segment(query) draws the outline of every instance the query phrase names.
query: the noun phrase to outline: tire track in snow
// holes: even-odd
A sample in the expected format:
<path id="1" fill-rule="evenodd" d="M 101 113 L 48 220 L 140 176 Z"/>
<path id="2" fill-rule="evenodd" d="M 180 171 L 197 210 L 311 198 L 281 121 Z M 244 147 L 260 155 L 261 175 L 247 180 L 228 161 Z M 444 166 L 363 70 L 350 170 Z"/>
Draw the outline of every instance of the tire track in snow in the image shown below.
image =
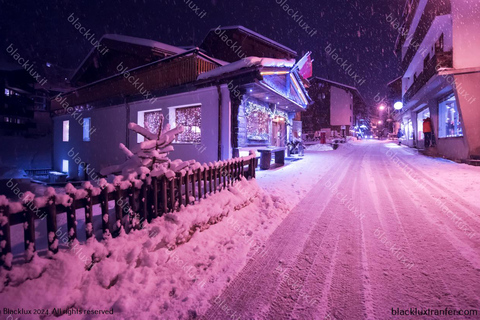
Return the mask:
<path id="1" fill-rule="evenodd" d="M 420 196 L 425 194 L 425 190 L 415 183 L 402 172 L 394 167 L 386 165 L 384 169 L 388 172 L 390 183 L 388 192 L 396 194 L 396 207 L 400 210 L 404 208 L 402 218 L 410 227 L 405 230 L 408 239 L 416 239 L 415 247 L 409 253 L 418 266 L 417 270 L 413 276 L 402 275 L 401 279 L 406 280 L 405 283 L 399 283 L 400 286 L 409 288 L 405 294 L 403 303 L 418 306 L 417 300 L 412 300 L 412 295 L 421 301 L 423 299 L 434 299 L 437 303 L 431 300 L 422 302 L 422 305 L 444 307 L 446 302 L 451 306 L 458 306 L 459 304 L 456 297 L 460 294 L 458 288 L 455 296 L 450 286 L 457 288 L 463 282 L 461 278 L 455 275 L 456 281 L 450 281 L 450 285 L 444 280 L 451 278 L 443 276 L 445 271 L 456 274 L 457 270 L 466 269 L 470 276 L 478 279 L 478 273 L 471 274 L 473 270 L 462 264 L 454 268 L 444 264 L 449 260 L 449 255 L 442 250 L 439 241 L 444 243 L 445 233 L 436 230 L 432 235 L 429 229 L 423 228 L 433 224 L 438 227 L 431 218 L 432 213 L 417 204 L 426 202 L 433 203 L 432 199 L 427 196 L 425 200 L 421 201 Z M 470 299 L 464 299 L 460 306 L 465 307 L 465 302 L 470 305 L 476 303 Z M 477 296 L 474 289 L 465 290 Z M 418 286 L 425 288 L 418 293 Z M 416 208 L 415 212 L 411 212 L 410 208 Z M 435 248 L 427 245 L 434 244 Z M 441 292 L 445 295 L 442 300 Z M 447 234 L 453 231 L 447 230 Z M 462 231 L 456 229 L 457 233 Z M 418 211 L 422 212 L 420 216 Z M 415 282 L 412 281 L 415 276 Z"/>
<path id="2" fill-rule="evenodd" d="M 419 210 L 423 213 L 422 217 L 427 220 L 430 224 L 436 227 L 436 229 L 428 241 L 433 244 L 434 243 L 443 250 L 437 250 L 436 254 L 440 256 L 442 261 L 449 261 L 450 255 L 447 255 L 444 248 L 448 248 L 448 244 L 454 247 L 459 255 L 479 271 L 478 264 L 480 260 L 473 250 L 466 244 L 459 239 L 456 234 L 464 232 L 448 224 L 442 226 L 438 222 L 438 217 L 433 215 L 431 211 L 427 210 L 425 206 L 420 206 Z M 447 283 L 442 271 L 437 269 L 445 267 L 434 263 L 430 269 L 434 269 L 430 277 L 436 279 L 444 288 L 445 296 L 453 300 L 448 304 L 457 308 L 462 308 L 465 304 L 458 301 L 454 292 L 457 291 L 458 284 L 462 282 L 461 278 L 456 281 L 450 281 L 453 283 Z M 421 203 L 418 195 L 426 190 L 422 188 L 417 184 L 414 185 L 415 190 L 404 185 L 404 190 L 409 195 L 410 199 L 414 199 Z M 474 296 L 476 301 L 469 302 L 472 306 L 480 302 L 479 295 L 479 289 L 476 293 L 471 291 L 469 296 Z M 465 269 L 465 264 L 461 262 L 458 266 L 459 269 Z M 426 197 L 427 202 L 433 203 L 432 197 Z M 439 244 L 443 240 L 448 242 L 440 246 Z M 431 293 L 435 296 L 438 296 L 438 293 Z M 467 249 L 468 255 L 463 251 Z M 434 204 L 429 206 L 435 208 Z M 449 276 L 447 279 L 451 279 Z M 471 300 L 469 298 L 465 300 Z"/>
<path id="3" fill-rule="evenodd" d="M 314 187 L 307 195 L 301 203 L 295 208 L 292 211 L 270 237 L 266 244 L 268 250 L 266 256 L 254 260 L 250 260 L 240 273 L 224 291 L 220 296 L 220 300 L 231 309 L 235 310 L 244 317 L 256 317 L 266 312 L 270 304 L 270 300 L 276 296 L 276 290 L 279 284 L 278 277 L 273 277 L 273 272 L 278 265 L 279 259 L 291 263 L 301 250 L 298 241 L 303 244 L 308 238 L 309 234 L 315 223 L 322 216 L 323 212 L 319 212 L 318 216 L 314 215 L 305 215 L 304 212 L 312 213 L 315 212 L 315 200 L 321 201 L 324 200 L 330 201 L 333 196 L 329 194 L 327 199 L 321 199 L 315 195 L 319 192 Z M 227 315 L 212 301 L 212 306 L 205 314 L 204 318 L 209 319 L 215 319 L 224 317 Z M 323 177 L 316 186 L 322 188 Z M 351 163 L 351 159 L 344 170 L 345 174 Z M 342 169 L 341 165 L 332 171 L 337 171 Z"/>

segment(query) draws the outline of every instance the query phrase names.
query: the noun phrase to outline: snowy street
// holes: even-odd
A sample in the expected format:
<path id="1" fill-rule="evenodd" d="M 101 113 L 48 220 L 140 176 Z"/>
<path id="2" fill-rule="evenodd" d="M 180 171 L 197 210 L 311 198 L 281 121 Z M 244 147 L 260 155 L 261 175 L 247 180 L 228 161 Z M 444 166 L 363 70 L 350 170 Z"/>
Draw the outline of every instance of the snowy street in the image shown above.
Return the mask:
<path id="1" fill-rule="evenodd" d="M 0 1 L 0 45 L 3 49 L 0 55 L 0 320 L 399 320 L 403 319 L 448 320 L 480 319 L 480 53 L 480 0 L 399 0 L 161 1 L 55 1 L 47 6 L 38 1 Z"/>
<path id="2" fill-rule="evenodd" d="M 416 154 L 416 150 L 383 141 L 364 140 L 345 143 L 334 151 L 307 151 L 304 158 L 274 170 L 258 171 L 256 181 L 243 180 L 239 185 L 182 210 L 155 220 L 144 229 L 103 242 L 90 241 L 80 249 L 62 250 L 51 260 L 35 256 L 33 263 L 15 266 L 10 272 L 0 271 L 0 308 L 45 309 L 54 318 L 53 309 L 80 308 L 93 310 L 111 310 L 114 316 L 102 315 L 98 319 L 393 319 L 405 310 L 478 310 L 480 299 L 479 215 L 478 184 L 480 168 Z M 94 254 L 96 258 L 93 268 L 87 270 L 81 260 Z M 82 316 L 63 314 L 59 319 L 90 319 Z M 202 226 L 201 232 L 189 233 L 193 224 Z M 448 319 L 432 315 L 420 317 L 426 319 Z M 219 222 L 209 226 L 206 221 L 214 219 Z M 452 319 L 470 319 L 459 315 Z M 24 319 L 44 319 L 39 316 Z"/>
<path id="3" fill-rule="evenodd" d="M 272 175 L 291 170 L 295 177 L 283 175 L 283 183 L 296 179 L 294 190 L 315 180 L 310 190 L 279 226 L 266 242 L 267 254 L 249 262 L 206 313 L 205 319 L 226 319 L 225 308 L 236 311 L 244 319 L 392 319 L 392 309 L 478 309 L 480 302 L 480 243 L 477 232 L 480 226 L 480 204 L 477 185 L 480 177 L 480 169 L 414 154 L 414 150 L 386 142 L 362 141 L 346 145 L 333 152 L 307 153 L 307 158 L 314 157 L 318 162 L 294 171 L 287 167 Z M 464 223 L 455 223 L 459 217 Z"/>

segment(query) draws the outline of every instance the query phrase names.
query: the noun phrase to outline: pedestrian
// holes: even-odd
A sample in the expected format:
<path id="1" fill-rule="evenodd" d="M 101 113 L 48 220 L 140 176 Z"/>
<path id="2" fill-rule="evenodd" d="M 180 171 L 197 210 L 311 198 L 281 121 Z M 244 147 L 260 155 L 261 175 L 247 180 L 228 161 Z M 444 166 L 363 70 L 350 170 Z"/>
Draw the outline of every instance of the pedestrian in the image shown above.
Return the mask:
<path id="1" fill-rule="evenodd" d="M 431 121 L 430 117 L 428 117 L 423 120 L 423 132 L 425 139 L 424 138 L 425 144 L 425 148 L 429 148 L 431 143 L 432 133 L 432 128 Z"/>
<path id="2" fill-rule="evenodd" d="M 402 130 L 401 132 L 401 128 L 399 128 L 398 131 L 397 135 L 398 141 L 398 145 L 401 145 L 401 138 L 403 135 Z"/>

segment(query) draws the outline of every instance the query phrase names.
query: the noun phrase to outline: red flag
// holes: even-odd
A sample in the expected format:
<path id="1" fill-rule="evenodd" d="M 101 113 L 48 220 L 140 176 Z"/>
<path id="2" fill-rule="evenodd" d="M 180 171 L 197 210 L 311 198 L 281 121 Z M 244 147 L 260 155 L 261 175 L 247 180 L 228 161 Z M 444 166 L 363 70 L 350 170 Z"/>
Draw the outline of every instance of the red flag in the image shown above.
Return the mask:
<path id="1" fill-rule="evenodd" d="M 309 54 L 302 66 L 299 66 L 299 74 L 305 79 L 312 77 L 313 73 L 313 67 L 311 57 Z"/>

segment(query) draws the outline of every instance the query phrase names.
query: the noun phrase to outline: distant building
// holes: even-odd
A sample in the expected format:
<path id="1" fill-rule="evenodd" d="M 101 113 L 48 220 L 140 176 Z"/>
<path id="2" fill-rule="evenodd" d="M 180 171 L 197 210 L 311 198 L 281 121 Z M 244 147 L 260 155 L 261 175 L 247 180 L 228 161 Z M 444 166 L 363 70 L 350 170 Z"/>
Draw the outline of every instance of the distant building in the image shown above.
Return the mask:
<path id="1" fill-rule="evenodd" d="M 48 90 L 40 87 L 35 80 L 29 73 L 19 66 L 4 64 L 0 68 L 0 149 L 3 150 L 0 156 L 0 167 L 7 168 L 17 168 L 23 170 L 42 168 L 46 169 L 51 168 L 52 128 L 50 113 L 50 100 Z"/>
<path id="2" fill-rule="evenodd" d="M 54 169 L 70 174 L 70 178 L 83 179 L 82 169 L 87 165 L 96 171 L 110 165 L 124 162 L 124 154 L 117 148 L 120 143 L 133 148 L 142 141 L 142 137 L 128 130 L 126 124 L 133 122 L 144 126 L 152 132 L 156 132 L 161 114 L 171 126 L 183 125 L 186 131 L 177 137 L 171 158 L 194 159 L 201 162 L 211 162 L 248 154 L 248 150 L 270 145 L 285 146 L 292 133 L 292 124 L 296 113 L 304 110 L 310 100 L 295 62 L 296 52 L 243 27 L 238 26 L 212 29 L 199 48 L 185 49 L 150 40 L 117 35 L 105 35 L 101 40 L 102 45 L 109 47 L 109 51 L 104 55 L 93 49 L 72 77 L 72 83 L 78 87 L 52 99 L 52 110 L 54 114 Z"/>
<path id="3" fill-rule="evenodd" d="M 303 132 L 310 135 L 317 131 L 328 129 L 336 135 L 342 136 L 345 135 L 349 136 L 354 134 L 361 126 L 370 127 L 369 120 L 369 113 L 364 100 L 360 93 L 356 88 L 329 80 L 318 77 L 310 78 L 310 82 L 309 94 L 313 102 L 302 115 Z"/>
<path id="4" fill-rule="evenodd" d="M 477 1 L 465 0 L 446 0 L 442 1 L 428 0 L 410 0 L 406 2 L 403 16 L 397 19 L 391 15 L 386 19 L 400 32 L 396 45 L 396 52 L 401 61 L 402 71 L 402 92 L 404 108 L 397 118 L 407 135 L 406 145 L 424 149 L 424 136 L 422 126 L 424 118 L 431 117 L 436 143 L 435 152 L 439 155 L 453 159 L 475 162 L 474 159 L 480 159 L 480 99 L 479 95 L 480 87 L 480 26 L 478 22 L 480 15 L 480 8 Z"/>

